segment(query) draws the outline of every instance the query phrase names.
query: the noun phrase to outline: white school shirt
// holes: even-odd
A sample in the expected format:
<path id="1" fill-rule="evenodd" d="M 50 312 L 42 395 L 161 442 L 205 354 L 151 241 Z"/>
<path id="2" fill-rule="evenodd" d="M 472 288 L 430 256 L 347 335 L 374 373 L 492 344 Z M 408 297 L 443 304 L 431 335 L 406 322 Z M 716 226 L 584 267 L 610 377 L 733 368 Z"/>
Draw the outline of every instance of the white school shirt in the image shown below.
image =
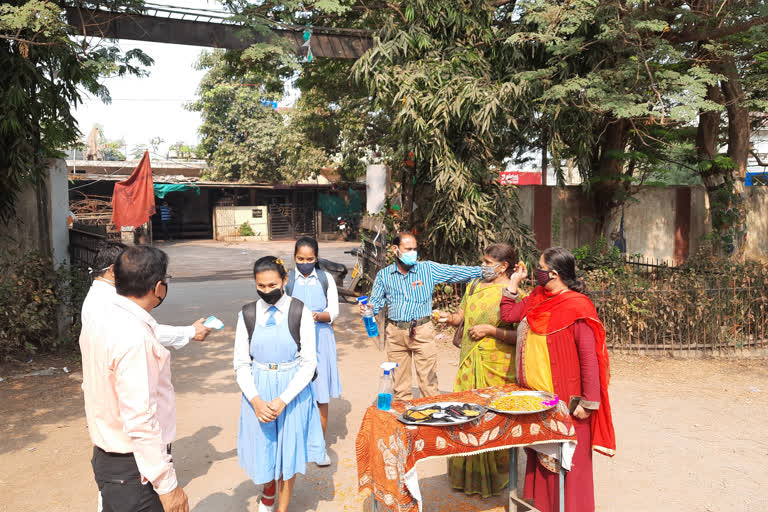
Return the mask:
<path id="1" fill-rule="evenodd" d="M 330 317 L 330 323 L 332 324 L 339 315 L 339 302 L 337 286 L 333 277 L 330 273 L 326 272 L 328 284 L 327 297 L 327 305 L 323 312 L 329 313 Z M 317 282 L 319 286 L 322 286 L 317 275 L 317 269 L 315 268 L 309 276 L 305 276 L 295 269 L 293 270 L 294 274 L 294 291 L 296 290 L 295 286 L 300 282 L 304 285 L 310 284 L 313 280 Z"/>
<path id="2" fill-rule="evenodd" d="M 82 306 L 81 315 L 83 325 L 92 318 L 97 318 L 104 315 L 105 307 L 113 302 L 118 295 L 114 286 L 105 281 L 95 279 L 92 284 Z M 191 339 L 197 334 L 194 326 L 180 326 L 160 325 L 158 324 L 156 329 L 157 341 L 162 345 L 168 348 L 172 347 L 178 350 L 188 344 Z"/>
<path id="3" fill-rule="evenodd" d="M 301 349 L 298 353 L 299 363 L 298 370 L 280 397 L 287 406 L 311 381 L 317 366 L 316 351 L 315 323 L 310 310 L 305 305 L 303 309 L 300 327 Z M 238 315 L 235 337 L 233 362 L 238 384 L 242 392 L 249 401 L 258 396 L 258 392 L 251 372 L 250 341 L 241 311 Z M 275 305 L 277 309 L 274 316 L 276 324 L 280 324 L 284 317 L 286 319 L 292 298 L 285 293 Z M 256 327 L 265 327 L 269 315 L 267 309 L 271 306 L 261 299 L 256 304 Z"/>

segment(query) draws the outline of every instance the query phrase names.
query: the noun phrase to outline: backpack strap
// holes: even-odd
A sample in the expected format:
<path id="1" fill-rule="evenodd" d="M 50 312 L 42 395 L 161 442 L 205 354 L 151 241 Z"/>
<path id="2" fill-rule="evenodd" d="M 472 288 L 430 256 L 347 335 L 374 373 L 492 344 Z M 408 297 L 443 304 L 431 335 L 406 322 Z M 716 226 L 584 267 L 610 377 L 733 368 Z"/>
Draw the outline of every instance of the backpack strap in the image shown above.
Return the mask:
<path id="1" fill-rule="evenodd" d="M 328 276 L 326 272 L 318 267 L 317 266 L 316 271 L 319 282 L 320 282 L 327 300 L 329 283 L 328 282 Z"/>
<path id="2" fill-rule="evenodd" d="M 290 333 L 294 340 L 297 346 L 297 352 L 301 350 L 300 329 L 304 304 L 303 302 L 295 298 L 291 298 L 288 315 L 288 325 Z"/>
<path id="3" fill-rule="evenodd" d="M 255 326 L 256 318 L 257 305 L 257 301 L 254 301 L 243 306 L 241 311 L 243 316 L 244 322 L 247 330 L 249 346 L 252 338 Z M 250 359 L 253 359 L 252 355 Z"/>
<path id="4" fill-rule="evenodd" d="M 328 282 L 328 274 L 317 265 L 315 270 L 317 275 L 318 280 L 322 287 L 327 300 L 329 283 Z M 295 269 L 289 273 L 288 280 L 285 286 L 285 290 L 288 295 L 292 296 L 293 288 L 294 290 L 296 272 L 299 272 Z"/>
<path id="5" fill-rule="evenodd" d="M 288 280 L 285 286 L 285 291 L 287 295 L 292 296 L 292 293 L 294 288 L 295 280 L 295 276 L 296 270 L 295 270 L 288 272 Z"/>
<path id="6" fill-rule="evenodd" d="M 292 297 L 290 307 L 289 305 L 288 322 L 289 331 L 297 346 L 297 353 L 301 350 L 300 334 L 302 317 L 303 315 L 304 303 L 300 300 Z M 318 374 L 316 369 L 311 381 L 316 380 Z"/>

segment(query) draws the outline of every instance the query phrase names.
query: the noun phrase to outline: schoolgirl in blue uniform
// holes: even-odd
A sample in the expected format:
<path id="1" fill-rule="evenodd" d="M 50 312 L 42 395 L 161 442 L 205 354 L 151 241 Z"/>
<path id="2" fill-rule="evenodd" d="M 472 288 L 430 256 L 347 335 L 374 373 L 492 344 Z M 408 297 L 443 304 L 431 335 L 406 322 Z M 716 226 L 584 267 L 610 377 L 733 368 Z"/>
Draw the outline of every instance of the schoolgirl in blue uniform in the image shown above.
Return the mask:
<path id="1" fill-rule="evenodd" d="M 317 365 L 315 327 L 311 310 L 283 292 L 287 279 L 287 272 L 281 260 L 271 255 L 255 261 L 254 274 L 259 300 L 244 306 L 238 317 L 235 338 L 234 365 L 242 395 L 240 423 L 238 437 L 238 457 L 240 465 L 257 485 L 265 484 L 258 512 L 274 511 L 276 492 L 278 512 L 287 512 L 297 472 L 305 474 L 307 462 L 322 462 L 326 459 L 325 444 L 318 408 L 310 385 Z"/>
<path id="2" fill-rule="evenodd" d="M 296 242 L 294 254 L 295 268 L 289 278 L 286 290 L 290 295 L 302 301 L 312 312 L 316 328 L 317 352 L 317 377 L 312 383 L 312 390 L 319 407 L 323 432 L 326 433 L 330 398 L 338 398 L 342 392 L 337 363 L 336 342 L 332 324 L 339 314 L 338 291 L 333 277 L 319 268 L 317 264 L 319 251 L 317 240 L 305 236 Z M 318 465 L 325 466 L 332 464 L 329 457 Z"/>

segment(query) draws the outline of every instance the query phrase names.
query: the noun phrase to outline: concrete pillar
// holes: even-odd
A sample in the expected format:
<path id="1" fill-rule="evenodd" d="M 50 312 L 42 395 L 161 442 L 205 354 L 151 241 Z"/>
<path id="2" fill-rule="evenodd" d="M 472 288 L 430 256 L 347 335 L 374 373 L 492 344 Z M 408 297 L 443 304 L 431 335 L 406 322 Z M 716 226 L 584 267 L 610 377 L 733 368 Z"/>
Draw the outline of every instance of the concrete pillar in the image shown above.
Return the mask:
<path id="1" fill-rule="evenodd" d="M 387 192 L 388 173 L 386 165 L 375 164 L 367 165 L 366 182 L 366 209 L 369 214 L 375 214 L 380 213 L 384 206 Z"/>
<path id="2" fill-rule="evenodd" d="M 48 189 L 50 209 L 50 236 L 54 262 L 57 266 L 69 263 L 69 232 L 67 220 L 69 209 L 69 187 L 66 163 L 62 158 L 50 161 L 49 172 Z"/>

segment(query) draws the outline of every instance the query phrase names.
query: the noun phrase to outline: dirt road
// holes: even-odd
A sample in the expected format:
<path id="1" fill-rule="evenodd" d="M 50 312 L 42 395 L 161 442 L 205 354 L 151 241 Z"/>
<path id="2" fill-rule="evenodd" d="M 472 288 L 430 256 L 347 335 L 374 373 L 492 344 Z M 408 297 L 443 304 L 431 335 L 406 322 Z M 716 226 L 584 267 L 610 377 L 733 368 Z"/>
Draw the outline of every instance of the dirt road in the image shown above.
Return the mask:
<path id="1" fill-rule="evenodd" d="M 596 492 L 599 511 L 717 511 L 760 512 L 768 510 L 766 459 L 768 452 L 763 415 L 768 408 L 768 369 L 766 360 L 677 360 L 614 356 L 611 392 L 618 442 L 618 455 L 612 459 L 595 455 Z M 167 300 L 155 315 L 162 323 L 185 324 L 212 313 L 223 320 L 227 326 L 204 343 L 195 342 L 173 354 L 173 375 L 177 396 L 178 438 L 173 447 L 179 475 L 195 512 L 254 511 L 258 491 L 238 466 L 235 450 L 240 399 L 231 364 L 234 317 L 240 306 L 254 296 L 248 270 L 254 259 L 268 251 L 290 256 L 290 245 L 220 247 L 210 243 L 168 245 L 173 279 Z M 95 488 L 90 467 L 90 449 L 79 383 L 71 374 L 0 381 L 0 512 L 95 511 Z M 299 478 L 291 511 L 363 511 L 366 498 L 357 494 L 354 441 L 365 408 L 371 404 L 376 390 L 377 365 L 386 358 L 366 337 L 362 323 L 350 305 L 342 305 L 342 315 L 335 326 L 344 395 L 332 402 L 328 441 L 333 465 L 329 468 L 310 467 L 306 476 Z M 418 466 L 425 511 L 505 511 L 503 498 L 484 500 L 467 498 L 450 490 L 445 479 L 445 462 L 437 459 Z M 439 357 L 440 389 L 451 389 L 458 351 L 446 344 Z M 337 244 L 322 255 L 340 260 L 348 244 Z"/>

